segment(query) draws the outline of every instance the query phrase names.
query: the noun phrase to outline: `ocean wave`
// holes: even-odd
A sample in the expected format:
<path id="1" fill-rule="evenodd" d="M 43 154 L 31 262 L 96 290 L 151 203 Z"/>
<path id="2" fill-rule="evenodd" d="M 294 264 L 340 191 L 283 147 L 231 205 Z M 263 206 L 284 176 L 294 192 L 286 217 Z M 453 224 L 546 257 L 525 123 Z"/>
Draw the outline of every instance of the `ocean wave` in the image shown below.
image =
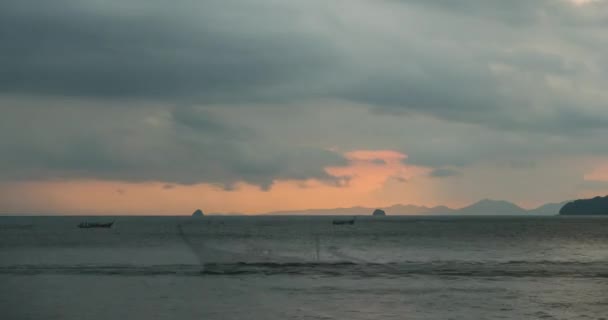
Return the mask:
<path id="1" fill-rule="evenodd" d="M 222 276 L 257 275 L 265 276 L 278 275 L 303 275 L 337 277 L 341 276 L 352 277 L 396 277 L 419 276 L 489 277 L 583 277 L 608 278 L 608 265 L 605 261 L 597 262 L 538 261 L 478 262 L 458 261 L 436 261 L 430 262 L 370 263 L 338 262 L 295 262 L 291 263 L 257 262 L 207 263 L 203 265 L 189 264 L 145 265 L 91 265 L 87 264 L 67 265 L 46 265 L 38 264 L 10 265 L 0 266 L 0 274 L 30 275 L 45 274 L 84 275 L 112 275 L 133 276 L 156 275 L 201 276 Z"/>

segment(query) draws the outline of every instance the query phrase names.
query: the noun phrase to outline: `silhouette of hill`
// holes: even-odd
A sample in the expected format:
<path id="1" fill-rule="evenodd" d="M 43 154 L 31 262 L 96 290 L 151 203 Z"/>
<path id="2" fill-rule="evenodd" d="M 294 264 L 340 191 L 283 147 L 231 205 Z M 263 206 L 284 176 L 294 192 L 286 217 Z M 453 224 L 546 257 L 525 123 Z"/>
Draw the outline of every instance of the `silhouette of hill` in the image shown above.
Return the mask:
<path id="1" fill-rule="evenodd" d="M 551 203 L 529 210 L 524 209 L 510 202 L 498 200 L 485 199 L 459 209 L 442 206 L 429 207 L 423 206 L 397 204 L 392 206 L 381 208 L 388 215 L 488 215 L 557 215 L 564 203 Z M 375 209 L 357 206 L 348 208 L 314 209 L 291 211 L 279 211 L 267 213 L 269 215 L 367 215 Z"/>
<path id="2" fill-rule="evenodd" d="M 545 204 L 533 209 L 529 210 L 530 215 L 531 214 L 538 215 L 555 215 L 559 214 L 560 209 L 567 203 L 570 201 L 562 201 L 564 202 L 556 203 L 549 203 Z"/>
<path id="3" fill-rule="evenodd" d="M 372 214 L 374 216 L 384 216 L 386 215 L 385 211 L 380 209 L 376 209 Z"/>
<path id="4" fill-rule="evenodd" d="M 559 213 L 561 215 L 608 215 L 608 196 L 602 197 L 598 197 L 600 196 L 590 199 L 581 199 L 573 201 L 568 203 L 562 207 Z"/>
<path id="5" fill-rule="evenodd" d="M 448 214 L 452 213 L 456 210 L 445 206 L 428 207 L 424 206 L 409 205 L 405 205 L 397 204 L 399 205 L 394 205 L 383 209 L 389 214 Z"/>
<path id="6" fill-rule="evenodd" d="M 460 209 L 456 211 L 457 214 L 464 215 L 515 215 L 528 214 L 528 211 L 512 203 L 506 201 L 486 199 L 480 201 L 466 207 Z"/>

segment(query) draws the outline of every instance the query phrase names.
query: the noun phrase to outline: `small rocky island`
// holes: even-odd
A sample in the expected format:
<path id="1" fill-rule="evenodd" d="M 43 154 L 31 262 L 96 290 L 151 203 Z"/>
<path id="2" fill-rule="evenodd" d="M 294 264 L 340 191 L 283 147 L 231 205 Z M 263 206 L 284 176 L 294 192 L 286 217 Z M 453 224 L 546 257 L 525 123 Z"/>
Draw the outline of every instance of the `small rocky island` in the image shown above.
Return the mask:
<path id="1" fill-rule="evenodd" d="M 559 210 L 559 215 L 608 215 L 608 196 L 602 197 L 598 197 L 600 196 L 590 199 L 582 199 L 573 201 L 566 204 Z"/>
<path id="2" fill-rule="evenodd" d="M 386 216 L 386 212 L 385 211 L 380 209 L 377 209 L 373 211 L 372 215 L 375 216 Z"/>
<path id="3" fill-rule="evenodd" d="M 204 215 L 203 211 L 199 209 L 197 209 L 197 210 L 193 212 L 192 217 L 203 217 Z"/>

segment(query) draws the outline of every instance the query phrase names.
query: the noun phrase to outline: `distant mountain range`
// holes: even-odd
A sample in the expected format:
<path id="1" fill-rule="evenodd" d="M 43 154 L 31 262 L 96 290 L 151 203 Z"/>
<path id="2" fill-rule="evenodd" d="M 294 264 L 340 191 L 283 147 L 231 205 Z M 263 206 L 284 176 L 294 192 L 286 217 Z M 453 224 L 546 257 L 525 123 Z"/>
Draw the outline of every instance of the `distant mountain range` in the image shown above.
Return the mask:
<path id="1" fill-rule="evenodd" d="M 520 207 L 510 202 L 498 200 L 485 199 L 468 206 L 458 209 L 450 208 L 446 206 L 439 206 L 431 207 L 411 205 L 394 205 L 389 207 L 379 208 L 385 211 L 389 215 L 557 215 L 561 209 L 568 201 L 557 203 L 551 203 L 529 210 Z M 313 209 L 294 211 L 280 211 L 265 213 L 268 215 L 370 215 L 377 208 L 363 207 L 358 207 L 323 209 Z"/>

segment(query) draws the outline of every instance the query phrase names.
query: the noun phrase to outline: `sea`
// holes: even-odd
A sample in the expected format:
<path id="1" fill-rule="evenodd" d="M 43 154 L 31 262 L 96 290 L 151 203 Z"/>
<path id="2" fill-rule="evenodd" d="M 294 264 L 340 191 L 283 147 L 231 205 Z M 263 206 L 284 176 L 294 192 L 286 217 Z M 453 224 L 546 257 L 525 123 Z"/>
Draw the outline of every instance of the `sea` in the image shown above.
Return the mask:
<path id="1" fill-rule="evenodd" d="M 524 217 L 494 216 L 472 217 L 418 216 L 356 217 L 354 224 L 333 224 L 352 218 L 324 216 L 207 216 L 202 218 L 182 217 L 70 217 L 66 216 L 44 217 L 0 217 L 0 319 L 270 319 L 608 319 L 608 217 Z M 81 229 L 76 225 L 85 222 L 114 222 L 113 228 Z"/>

